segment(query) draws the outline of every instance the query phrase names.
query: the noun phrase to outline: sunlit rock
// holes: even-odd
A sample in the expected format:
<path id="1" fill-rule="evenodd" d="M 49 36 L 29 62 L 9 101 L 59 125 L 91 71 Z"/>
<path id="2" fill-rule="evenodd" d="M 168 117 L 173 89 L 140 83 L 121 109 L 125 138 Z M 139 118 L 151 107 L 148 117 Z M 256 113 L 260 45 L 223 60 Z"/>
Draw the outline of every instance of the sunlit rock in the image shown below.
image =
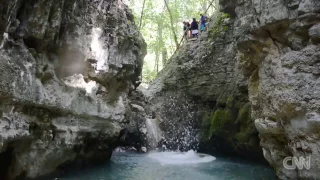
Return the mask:
<path id="1" fill-rule="evenodd" d="M 128 7 L 118 0 L 106 1 L 48 0 L 14 0 L 12 1 L 0 1 L 0 89 L 0 162 L 6 162 L 7 166 L 1 166 L 0 179 L 29 178 L 36 178 L 70 166 L 80 167 L 84 164 L 94 164 L 103 162 L 109 159 L 113 149 L 121 143 L 130 120 L 126 118 L 129 108 L 128 93 L 141 83 L 141 73 L 143 58 L 146 53 L 146 44 L 133 23 L 133 17 Z"/>

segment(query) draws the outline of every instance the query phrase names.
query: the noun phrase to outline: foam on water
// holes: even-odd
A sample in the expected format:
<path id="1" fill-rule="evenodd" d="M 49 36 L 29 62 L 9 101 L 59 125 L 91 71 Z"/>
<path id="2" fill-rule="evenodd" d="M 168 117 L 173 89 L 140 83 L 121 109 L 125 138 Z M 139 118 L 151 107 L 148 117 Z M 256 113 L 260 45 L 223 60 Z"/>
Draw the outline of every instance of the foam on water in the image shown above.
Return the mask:
<path id="1" fill-rule="evenodd" d="M 176 165 L 194 164 L 205 163 L 210 162 L 216 160 L 216 158 L 212 156 L 206 154 L 196 153 L 195 151 L 191 150 L 187 152 L 157 152 L 151 153 L 147 156 L 150 158 L 158 161 L 162 165 L 169 165 L 167 164 Z"/>

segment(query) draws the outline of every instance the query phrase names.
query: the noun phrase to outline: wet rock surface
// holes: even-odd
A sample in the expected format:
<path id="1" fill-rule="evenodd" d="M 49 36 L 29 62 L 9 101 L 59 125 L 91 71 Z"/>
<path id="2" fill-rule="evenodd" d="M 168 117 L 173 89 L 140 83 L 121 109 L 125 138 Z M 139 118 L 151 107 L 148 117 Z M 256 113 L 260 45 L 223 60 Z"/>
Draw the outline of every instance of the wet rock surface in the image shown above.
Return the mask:
<path id="1" fill-rule="evenodd" d="M 119 145 L 125 128 L 129 122 L 126 117 L 129 102 L 127 94 L 140 84 L 143 58 L 146 53 L 146 44 L 136 29 L 131 12 L 126 5 L 119 1 L 95 1 L 37 0 L 33 1 L 25 0 L 0 0 L 0 68 L 1 72 L 0 91 L 0 162 L 7 164 L 1 171 L 1 179 L 28 178 L 34 178 L 54 172 L 58 168 L 62 168 L 69 164 L 75 163 L 80 166 L 102 162 L 109 159 L 114 148 Z"/>

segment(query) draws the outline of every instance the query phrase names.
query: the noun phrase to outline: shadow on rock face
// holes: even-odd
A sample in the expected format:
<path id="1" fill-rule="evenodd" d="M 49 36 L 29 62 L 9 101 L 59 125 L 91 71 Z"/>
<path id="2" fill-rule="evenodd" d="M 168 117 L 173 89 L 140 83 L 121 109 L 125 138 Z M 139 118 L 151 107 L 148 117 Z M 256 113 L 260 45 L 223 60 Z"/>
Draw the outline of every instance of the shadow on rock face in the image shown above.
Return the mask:
<path id="1" fill-rule="evenodd" d="M 8 147 L 6 150 L 0 153 L 0 179 L 5 180 L 10 178 L 10 167 L 12 163 L 13 157 L 13 150 L 15 150 L 11 147 Z"/>

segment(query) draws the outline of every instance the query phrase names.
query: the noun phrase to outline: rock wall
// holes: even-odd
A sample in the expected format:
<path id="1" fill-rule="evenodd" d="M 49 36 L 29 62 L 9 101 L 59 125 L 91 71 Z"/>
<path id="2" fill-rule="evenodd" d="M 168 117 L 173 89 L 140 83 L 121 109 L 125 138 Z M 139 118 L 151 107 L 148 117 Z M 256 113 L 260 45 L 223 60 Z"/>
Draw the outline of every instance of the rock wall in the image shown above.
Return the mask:
<path id="1" fill-rule="evenodd" d="M 244 74 L 249 77 L 249 98 L 252 105 L 252 117 L 255 121 L 255 125 L 259 132 L 264 155 L 267 160 L 276 170 L 278 177 L 282 179 L 317 179 L 319 175 L 319 137 L 318 133 L 319 119 L 319 62 L 320 58 L 319 54 L 320 16 L 320 1 L 310 0 L 270 1 L 237 1 L 235 8 L 230 7 L 227 9 L 233 9 L 236 15 L 235 25 L 235 36 L 238 46 L 240 63 L 244 70 Z M 301 169 L 288 170 L 284 168 L 283 163 L 284 158 L 289 156 L 302 157 L 311 157 L 311 170 Z"/>
<path id="2" fill-rule="evenodd" d="M 195 41 L 190 41 L 184 44 L 160 73 L 149 89 L 149 97 L 152 108 L 161 122 L 162 129 L 165 133 L 165 137 L 168 148 L 186 150 L 191 149 L 195 149 L 213 154 L 222 153 L 243 155 L 253 158 L 258 158 L 262 159 L 262 152 L 259 146 L 258 134 L 250 117 L 250 102 L 249 104 L 247 85 L 248 79 L 242 74 L 237 57 L 237 47 L 233 37 L 233 26 L 234 20 L 229 13 L 219 13 L 212 18 L 207 32 L 203 33 L 200 38 Z"/>
<path id="3" fill-rule="evenodd" d="M 0 179 L 34 178 L 54 172 L 58 168 L 63 168 L 70 164 L 84 165 L 104 161 L 110 158 L 112 150 L 118 145 L 123 136 L 122 132 L 129 120 L 125 118 L 128 108 L 128 93 L 140 84 L 141 73 L 143 58 L 146 53 L 146 44 L 136 29 L 132 15 L 127 6 L 119 0 L 15 0 L 11 1 L 0 0 L 0 136 L 0 158 L 1 164 Z"/>
<path id="4" fill-rule="evenodd" d="M 224 152 L 229 151 L 256 159 L 262 156 L 261 148 L 264 158 L 274 167 L 280 179 L 317 179 L 319 167 L 319 104 L 319 85 L 320 1 L 316 0 L 279 0 L 275 1 L 267 0 L 236 0 L 220 0 L 220 6 L 222 14 L 214 17 L 208 29 L 208 33 L 204 33 L 197 41 L 189 42 L 181 47 L 150 87 L 148 94 L 153 110 L 162 123 L 165 137 L 169 144 L 179 144 L 174 148 L 191 149 L 190 144 L 196 144 L 195 148 L 212 153 Z M 302 157 L 311 157 L 311 170 L 301 169 L 288 170 L 284 168 L 283 163 L 284 158 L 289 156 Z M 187 131 L 192 139 L 185 139 Z M 261 141 L 259 146 L 258 132 Z"/>

